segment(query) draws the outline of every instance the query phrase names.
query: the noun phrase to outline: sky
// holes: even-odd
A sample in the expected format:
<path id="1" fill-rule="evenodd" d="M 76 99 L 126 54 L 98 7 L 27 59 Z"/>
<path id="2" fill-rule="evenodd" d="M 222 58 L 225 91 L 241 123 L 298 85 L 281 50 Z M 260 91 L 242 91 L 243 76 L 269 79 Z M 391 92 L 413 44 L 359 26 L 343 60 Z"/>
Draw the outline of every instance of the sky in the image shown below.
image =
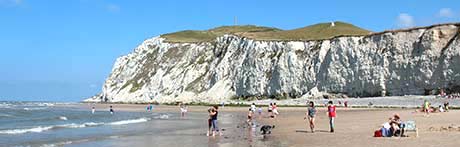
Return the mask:
<path id="1" fill-rule="evenodd" d="M 214 0 L 167 0 L 162 1 L 142 0 L 129 1 L 115 0 L 0 0 L 0 101 L 14 100 L 19 101 L 79 101 L 99 93 L 103 83 L 110 73 L 114 62 L 116 58 L 129 53 L 144 40 L 161 34 L 183 30 L 203 30 L 224 25 L 233 25 L 235 16 L 239 25 L 248 24 L 275 27 L 283 29 L 292 29 L 323 22 L 344 21 L 375 32 L 386 30 L 430 25 L 440 23 L 460 21 L 460 1 L 448 0 L 388 0 L 375 2 L 367 0 L 325 0 L 321 1 L 285 0 L 234 0 L 230 1 Z"/>

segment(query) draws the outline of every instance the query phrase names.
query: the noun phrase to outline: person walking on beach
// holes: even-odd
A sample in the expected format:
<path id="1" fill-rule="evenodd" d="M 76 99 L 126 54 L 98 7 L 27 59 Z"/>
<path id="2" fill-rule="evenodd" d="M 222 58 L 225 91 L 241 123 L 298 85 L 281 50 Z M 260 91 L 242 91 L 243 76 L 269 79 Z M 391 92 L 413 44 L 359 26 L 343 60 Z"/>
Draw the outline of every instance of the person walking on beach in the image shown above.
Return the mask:
<path id="1" fill-rule="evenodd" d="M 112 114 L 113 116 L 114 112 L 113 108 L 110 104 L 110 111 L 109 109 L 110 113 L 111 114 Z"/>
<path id="2" fill-rule="evenodd" d="M 217 132 L 218 133 L 220 134 L 218 135 L 222 135 L 221 131 L 220 133 L 219 131 L 217 119 L 218 117 L 218 107 L 219 106 L 215 105 L 213 111 L 211 111 L 211 118 L 213 134 L 211 135 L 215 136 Z"/>
<path id="3" fill-rule="evenodd" d="M 329 121 L 330 127 L 330 132 L 333 133 L 334 131 L 334 120 L 336 116 L 336 106 L 332 104 L 334 103 L 331 101 L 328 102 L 328 108 L 327 106 L 328 110 Z"/>
<path id="4" fill-rule="evenodd" d="M 268 113 L 270 117 L 270 118 L 274 118 L 273 111 L 273 105 L 271 102 L 268 107 Z"/>
<path id="5" fill-rule="evenodd" d="M 309 104 L 308 109 L 304 118 L 305 119 L 309 118 L 308 119 L 311 131 L 313 133 L 315 132 L 314 127 L 315 129 L 315 124 L 314 124 L 316 113 L 316 109 L 313 101 L 310 101 Z"/>
<path id="6" fill-rule="evenodd" d="M 276 103 L 273 103 L 273 115 L 275 119 L 277 115 L 279 115 L 278 107 L 277 107 Z"/>

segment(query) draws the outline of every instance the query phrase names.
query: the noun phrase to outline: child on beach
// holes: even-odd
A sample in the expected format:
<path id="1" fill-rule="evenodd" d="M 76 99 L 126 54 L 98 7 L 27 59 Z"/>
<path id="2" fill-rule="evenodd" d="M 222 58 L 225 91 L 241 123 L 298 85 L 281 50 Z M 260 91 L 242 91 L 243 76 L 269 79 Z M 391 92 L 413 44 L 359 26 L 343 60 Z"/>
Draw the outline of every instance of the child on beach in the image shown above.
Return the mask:
<path id="1" fill-rule="evenodd" d="M 252 122 L 253 110 L 250 108 L 248 112 L 247 119 L 247 121 L 246 121 L 249 126 L 253 125 L 252 124 Z"/>
<path id="2" fill-rule="evenodd" d="M 429 110 L 430 112 L 429 108 L 430 110 L 430 103 L 426 100 L 424 100 L 423 109 L 424 112 L 427 117 L 429 114 Z"/>
<path id="3" fill-rule="evenodd" d="M 263 111 L 261 107 L 259 106 L 258 110 L 259 120 L 262 116 L 262 111 Z"/>
<path id="4" fill-rule="evenodd" d="M 309 102 L 309 106 L 305 116 L 304 119 L 307 119 L 308 118 L 309 123 L 312 134 L 313 133 L 315 132 L 314 127 L 315 127 L 314 120 L 315 122 L 316 109 L 314 105 L 314 103 L 315 102 L 311 101 Z"/>
<path id="5" fill-rule="evenodd" d="M 329 101 L 328 104 L 328 112 L 327 112 L 329 117 L 330 131 L 332 134 L 334 131 L 334 120 L 336 116 L 336 106 L 332 104 L 334 103 L 331 101 Z"/>

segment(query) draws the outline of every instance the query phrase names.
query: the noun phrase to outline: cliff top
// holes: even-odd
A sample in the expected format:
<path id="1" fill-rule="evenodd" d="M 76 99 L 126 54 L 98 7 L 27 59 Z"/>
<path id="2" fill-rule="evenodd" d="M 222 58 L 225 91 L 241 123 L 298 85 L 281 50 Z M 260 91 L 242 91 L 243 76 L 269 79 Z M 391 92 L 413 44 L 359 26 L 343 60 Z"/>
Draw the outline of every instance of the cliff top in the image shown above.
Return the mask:
<path id="1" fill-rule="evenodd" d="M 169 42 L 202 42 L 211 41 L 217 37 L 226 34 L 233 34 L 257 40 L 317 40 L 333 38 L 333 37 L 347 35 L 367 35 L 371 33 L 370 31 L 363 29 L 348 23 L 338 21 L 331 23 L 321 23 L 296 29 L 290 30 L 282 30 L 277 28 L 260 26 L 251 25 L 231 26 L 224 26 L 202 31 L 198 30 L 189 30 L 181 31 L 162 35 L 160 36 L 164 38 Z"/>

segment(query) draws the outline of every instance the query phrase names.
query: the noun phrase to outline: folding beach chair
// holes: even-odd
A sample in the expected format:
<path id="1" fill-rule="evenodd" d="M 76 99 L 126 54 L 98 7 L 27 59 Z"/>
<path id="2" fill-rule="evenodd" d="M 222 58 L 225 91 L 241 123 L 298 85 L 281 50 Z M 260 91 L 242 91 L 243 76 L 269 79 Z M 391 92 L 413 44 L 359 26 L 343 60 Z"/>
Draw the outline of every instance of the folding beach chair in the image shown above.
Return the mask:
<path id="1" fill-rule="evenodd" d="M 406 121 L 405 124 L 404 132 L 414 132 L 416 133 L 416 137 L 420 136 L 418 134 L 418 127 L 417 129 L 415 121 Z"/>

